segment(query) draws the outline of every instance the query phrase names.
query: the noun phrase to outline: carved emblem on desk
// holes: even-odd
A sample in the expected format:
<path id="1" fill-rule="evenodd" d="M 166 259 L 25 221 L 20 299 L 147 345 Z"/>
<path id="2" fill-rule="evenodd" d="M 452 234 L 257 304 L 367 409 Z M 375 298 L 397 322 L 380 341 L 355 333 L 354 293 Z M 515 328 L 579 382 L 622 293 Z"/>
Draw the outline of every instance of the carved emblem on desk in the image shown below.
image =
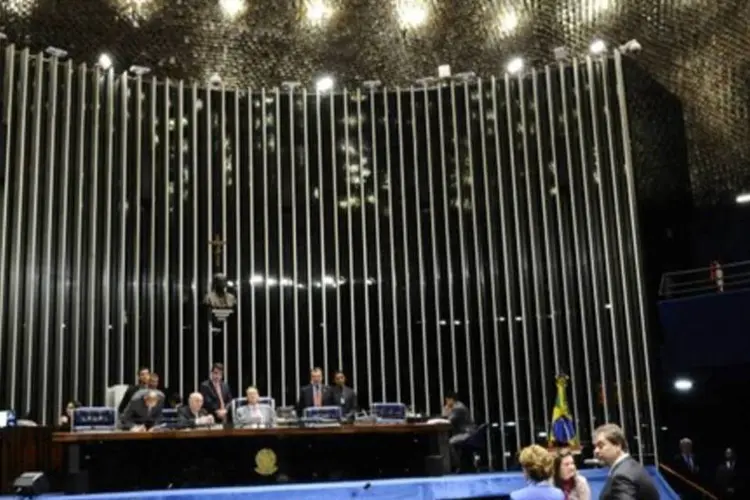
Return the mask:
<path id="1" fill-rule="evenodd" d="M 277 457 L 274 451 L 268 448 L 263 448 L 256 454 L 255 461 L 256 465 L 255 472 L 263 476 L 270 476 L 277 472 L 278 469 L 277 464 Z"/>

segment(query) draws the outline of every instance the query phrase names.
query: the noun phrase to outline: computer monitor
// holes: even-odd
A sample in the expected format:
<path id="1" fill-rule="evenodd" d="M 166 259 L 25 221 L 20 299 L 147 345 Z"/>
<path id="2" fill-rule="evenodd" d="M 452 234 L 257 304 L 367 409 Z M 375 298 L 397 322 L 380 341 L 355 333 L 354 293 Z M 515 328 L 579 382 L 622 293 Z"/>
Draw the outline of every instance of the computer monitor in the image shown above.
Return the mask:
<path id="1" fill-rule="evenodd" d="M 393 403 L 384 402 L 380 403 L 373 403 L 371 409 L 372 415 L 376 417 L 376 421 L 382 423 L 402 423 L 406 421 L 406 406 L 402 403 Z"/>
<path id="2" fill-rule="evenodd" d="M 310 407 L 305 409 L 303 415 L 304 419 L 310 420 L 331 421 L 340 421 L 342 416 L 341 406 L 325 406 L 323 407 Z"/>

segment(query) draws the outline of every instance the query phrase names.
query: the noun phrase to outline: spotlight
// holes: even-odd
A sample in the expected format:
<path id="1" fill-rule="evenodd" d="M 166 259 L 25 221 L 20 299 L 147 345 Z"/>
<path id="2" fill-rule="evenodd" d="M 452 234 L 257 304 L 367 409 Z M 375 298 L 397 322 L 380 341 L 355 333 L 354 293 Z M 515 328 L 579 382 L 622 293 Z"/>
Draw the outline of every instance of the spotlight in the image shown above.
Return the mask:
<path id="1" fill-rule="evenodd" d="M 112 67 L 113 63 L 111 56 L 105 53 L 103 53 L 99 56 L 97 64 L 102 70 L 108 70 Z"/>
<path id="2" fill-rule="evenodd" d="M 328 76 L 325 76 L 318 79 L 316 83 L 316 91 L 322 93 L 327 92 L 332 90 L 334 86 L 334 81 L 332 77 Z"/>
<path id="3" fill-rule="evenodd" d="M 306 10 L 306 15 L 307 19 L 311 24 L 316 25 L 323 23 L 331 14 L 331 9 L 321 0 L 310 0 L 307 5 Z"/>
<path id="4" fill-rule="evenodd" d="M 400 23 L 402 29 L 411 29 L 419 27 L 426 22 L 428 15 L 426 7 L 415 0 L 403 0 L 397 8 L 397 12 Z"/>
<path id="5" fill-rule="evenodd" d="M 602 54 L 607 50 L 607 46 L 605 42 L 600 39 L 595 39 L 591 44 L 589 48 L 590 53 L 594 55 L 598 55 Z"/>
<path id="6" fill-rule="evenodd" d="M 745 193 L 738 195 L 736 198 L 736 203 L 741 204 L 745 204 L 750 203 L 750 193 Z"/>
<path id="7" fill-rule="evenodd" d="M 151 69 L 148 67 L 136 65 L 132 65 L 129 69 L 129 73 L 130 72 L 138 76 L 143 76 L 151 72 Z"/>
<path id="8" fill-rule="evenodd" d="M 1 32 L 0 33 L 0 40 L 5 40 L 7 39 L 7 35 L 5 33 Z"/>
<path id="9" fill-rule="evenodd" d="M 689 392 L 693 387 L 693 382 L 688 379 L 681 378 L 674 381 L 674 388 L 681 392 Z"/>
<path id="10" fill-rule="evenodd" d="M 209 78 L 209 83 L 212 85 L 219 85 L 222 83 L 222 79 L 220 75 L 217 73 L 213 73 Z"/>
<path id="11" fill-rule="evenodd" d="M 244 0 L 220 0 L 220 6 L 224 14 L 228 17 L 232 19 L 236 17 L 240 14 L 245 10 L 245 4 Z"/>
<path id="12" fill-rule="evenodd" d="M 67 57 L 68 53 L 67 51 L 54 47 L 50 46 L 45 49 L 45 53 L 46 53 L 51 56 L 60 59 Z"/>
<path id="13" fill-rule="evenodd" d="M 626 54 L 634 54 L 639 52 L 643 49 L 641 45 L 637 40 L 633 39 L 618 47 L 621 53 Z"/>
<path id="14" fill-rule="evenodd" d="M 523 58 L 517 57 L 508 62 L 506 67 L 506 71 L 511 74 L 517 74 L 523 69 L 524 65 Z"/>
<path id="15" fill-rule="evenodd" d="M 362 86 L 368 89 L 372 89 L 380 87 L 383 83 L 379 80 L 367 80 L 362 83 Z"/>

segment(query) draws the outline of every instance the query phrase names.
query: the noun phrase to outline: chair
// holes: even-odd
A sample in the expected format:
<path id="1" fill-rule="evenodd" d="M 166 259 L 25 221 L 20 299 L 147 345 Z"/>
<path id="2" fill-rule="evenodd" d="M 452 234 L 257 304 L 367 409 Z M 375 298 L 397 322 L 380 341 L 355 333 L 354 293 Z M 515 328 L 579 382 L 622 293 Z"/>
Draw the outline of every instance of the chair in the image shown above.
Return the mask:
<path id="1" fill-rule="evenodd" d="M 105 406 L 113 408 L 117 408 L 128 389 L 130 385 L 124 384 L 117 384 L 107 388 L 105 398 Z"/>
<path id="2" fill-rule="evenodd" d="M 72 418 L 71 427 L 71 432 L 86 431 L 112 431 L 117 429 L 117 409 L 109 407 L 82 407 L 74 410 Z"/>
<path id="3" fill-rule="evenodd" d="M 487 448 L 487 440 L 490 429 L 489 423 L 484 423 L 471 433 L 468 438 L 461 443 L 462 452 L 462 462 L 471 457 L 472 461 L 472 467 L 475 472 L 480 472 L 482 460 L 484 457 L 486 460 Z M 460 464 L 462 469 L 464 464 Z"/>
<path id="4" fill-rule="evenodd" d="M 231 407 L 232 421 L 236 421 L 236 414 L 237 410 L 243 406 L 247 405 L 247 398 L 242 397 L 240 398 L 234 398 L 230 405 Z M 276 410 L 274 398 L 266 396 L 267 397 L 259 397 L 258 404 L 270 406 L 274 411 Z"/>

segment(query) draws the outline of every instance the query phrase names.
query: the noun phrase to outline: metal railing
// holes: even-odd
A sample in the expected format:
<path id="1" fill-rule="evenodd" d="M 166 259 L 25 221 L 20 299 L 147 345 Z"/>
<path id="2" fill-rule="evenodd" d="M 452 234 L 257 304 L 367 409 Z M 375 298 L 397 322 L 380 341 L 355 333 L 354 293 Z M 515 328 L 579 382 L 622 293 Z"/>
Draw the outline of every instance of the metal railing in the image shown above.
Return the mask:
<path id="1" fill-rule="evenodd" d="M 744 261 L 727 264 L 719 264 L 706 267 L 687 270 L 670 272 L 663 274 L 660 285 L 659 294 L 661 298 L 679 298 L 750 289 L 750 261 Z"/>

